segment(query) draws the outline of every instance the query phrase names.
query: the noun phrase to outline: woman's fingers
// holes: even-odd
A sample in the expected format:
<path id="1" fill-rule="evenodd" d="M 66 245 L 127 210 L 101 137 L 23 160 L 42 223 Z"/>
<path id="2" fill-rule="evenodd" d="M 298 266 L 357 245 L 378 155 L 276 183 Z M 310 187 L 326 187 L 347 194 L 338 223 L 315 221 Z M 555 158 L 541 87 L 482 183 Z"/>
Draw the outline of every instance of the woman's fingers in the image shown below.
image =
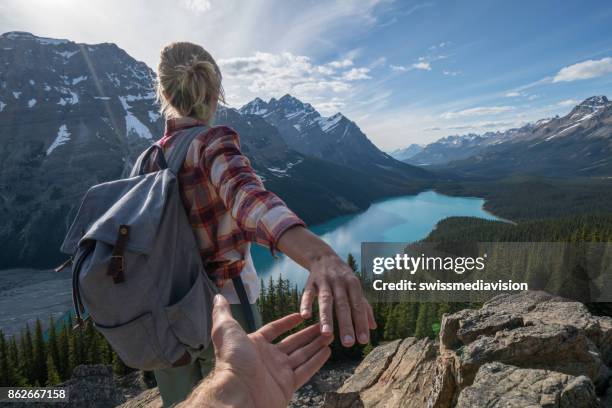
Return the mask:
<path id="1" fill-rule="evenodd" d="M 377 328 L 377 324 L 375 319 L 373 309 L 365 297 L 363 301 L 366 307 L 368 317 L 368 321 L 370 330 L 373 330 Z"/>
<path id="2" fill-rule="evenodd" d="M 353 316 L 351 316 L 352 312 L 350 302 L 343 282 L 341 281 L 334 286 L 334 299 L 335 307 L 339 330 L 340 339 L 343 346 L 350 347 L 354 345 L 355 341 L 355 334 L 353 328 Z"/>
<path id="3" fill-rule="evenodd" d="M 316 323 L 302 330 L 287 337 L 278 343 L 277 346 L 279 350 L 288 355 L 300 348 L 308 344 L 321 334 L 320 329 L 320 325 Z"/>
<path id="4" fill-rule="evenodd" d="M 268 342 L 272 342 L 276 338 L 282 334 L 290 330 L 296 326 L 303 321 L 302 317 L 298 313 L 294 313 L 289 315 L 275 321 L 269 323 L 262 327 L 256 332 L 262 335 Z"/>
<path id="5" fill-rule="evenodd" d="M 327 346 L 331 343 L 332 339 L 331 337 L 318 335 L 317 337 L 304 346 L 297 349 L 289 355 L 289 363 L 292 369 L 294 369 L 304 363 L 308 360 L 319 351 L 322 347 Z"/>
<path id="6" fill-rule="evenodd" d="M 323 365 L 331 355 L 331 350 L 328 346 L 324 346 L 326 347 L 321 348 L 309 359 L 299 366 L 294 370 L 296 384 L 295 385 L 296 389 L 300 387 L 306 383 Z"/>
<path id="7" fill-rule="evenodd" d="M 313 300 L 315 293 L 313 286 L 309 279 L 303 292 L 301 301 L 300 312 L 301 316 L 305 319 L 312 317 L 312 306 Z"/>
<path id="8" fill-rule="evenodd" d="M 317 283 L 317 287 L 318 291 L 317 296 L 319 304 L 319 308 L 321 331 L 323 335 L 331 336 L 333 333 L 333 309 L 334 297 L 330 287 L 327 282 L 323 280 L 322 282 Z"/>
<path id="9" fill-rule="evenodd" d="M 357 337 L 357 341 L 361 344 L 367 344 L 370 338 L 369 333 L 369 327 L 367 311 L 365 304 L 365 300 L 363 296 L 360 281 L 355 275 L 348 279 L 347 284 L 351 306 L 352 316 Z"/>

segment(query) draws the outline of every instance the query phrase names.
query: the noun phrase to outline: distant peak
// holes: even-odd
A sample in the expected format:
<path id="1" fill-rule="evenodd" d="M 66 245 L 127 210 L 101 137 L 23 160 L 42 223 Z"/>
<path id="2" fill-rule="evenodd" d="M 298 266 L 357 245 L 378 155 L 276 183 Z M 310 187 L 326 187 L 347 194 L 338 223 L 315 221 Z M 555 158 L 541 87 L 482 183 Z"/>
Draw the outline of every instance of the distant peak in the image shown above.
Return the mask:
<path id="1" fill-rule="evenodd" d="M 581 104 L 590 104 L 605 105 L 609 103 L 609 102 L 608 98 L 604 95 L 597 95 L 588 98 L 584 100 Z"/>

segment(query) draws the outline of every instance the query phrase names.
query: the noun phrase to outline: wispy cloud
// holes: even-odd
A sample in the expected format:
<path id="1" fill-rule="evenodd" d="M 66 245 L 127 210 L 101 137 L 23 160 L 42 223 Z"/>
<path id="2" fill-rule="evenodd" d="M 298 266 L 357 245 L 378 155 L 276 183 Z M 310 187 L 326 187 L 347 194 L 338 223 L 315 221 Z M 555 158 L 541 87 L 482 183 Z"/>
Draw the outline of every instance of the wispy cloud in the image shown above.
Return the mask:
<path id="1" fill-rule="evenodd" d="M 489 115 L 493 115 L 510 112 L 516 109 L 512 106 L 489 106 L 487 107 L 477 107 L 456 111 L 450 112 L 446 112 L 440 115 L 444 119 L 453 119 L 465 117 L 482 116 Z"/>
<path id="2" fill-rule="evenodd" d="M 564 100 L 560 101 L 556 104 L 559 106 L 565 107 L 570 106 L 574 106 L 581 102 L 575 99 L 566 99 Z"/>
<path id="3" fill-rule="evenodd" d="M 607 57 L 599 60 L 588 60 L 562 68 L 553 78 L 553 82 L 567 82 L 588 79 L 598 77 L 612 73 L 612 57 Z"/>
<path id="4" fill-rule="evenodd" d="M 425 61 L 421 61 L 408 66 L 398 65 L 393 65 L 393 64 L 389 66 L 393 71 L 400 72 L 405 72 L 416 69 L 419 70 L 431 71 L 431 64 Z"/>
<path id="5" fill-rule="evenodd" d="M 444 70 L 442 71 L 443 75 L 448 76 L 457 76 L 462 75 L 462 71 L 456 71 Z"/>

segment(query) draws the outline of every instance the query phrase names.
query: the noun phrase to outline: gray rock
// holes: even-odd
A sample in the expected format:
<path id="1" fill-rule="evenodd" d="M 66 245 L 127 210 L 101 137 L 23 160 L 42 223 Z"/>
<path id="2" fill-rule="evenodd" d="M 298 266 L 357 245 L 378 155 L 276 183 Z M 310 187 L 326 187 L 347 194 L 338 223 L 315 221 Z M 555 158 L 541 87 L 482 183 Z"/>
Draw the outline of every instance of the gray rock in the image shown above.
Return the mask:
<path id="1" fill-rule="evenodd" d="M 456 408 L 484 408 L 495 407 L 516 408 L 533 407 L 566 408 L 595 408 L 600 406 L 593 383 L 585 376 L 576 377 L 552 371 L 533 369 L 522 369 L 496 362 L 485 364 L 479 369 L 473 384 L 461 391 Z"/>
<path id="2" fill-rule="evenodd" d="M 410 338 L 390 343 L 373 350 L 337 392 L 326 399 L 326 408 L 348 406 L 358 400 L 366 407 L 417 407 L 422 408 L 479 407 L 598 407 L 600 397 L 602 406 L 611 406 L 610 363 L 612 344 L 612 319 L 590 315 L 585 305 L 540 292 L 528 292 L 519 294 L 497 296 L 484 304 L 480 310 L 466 309 L 443 318 L 439 344 L 431 340 Z"/>

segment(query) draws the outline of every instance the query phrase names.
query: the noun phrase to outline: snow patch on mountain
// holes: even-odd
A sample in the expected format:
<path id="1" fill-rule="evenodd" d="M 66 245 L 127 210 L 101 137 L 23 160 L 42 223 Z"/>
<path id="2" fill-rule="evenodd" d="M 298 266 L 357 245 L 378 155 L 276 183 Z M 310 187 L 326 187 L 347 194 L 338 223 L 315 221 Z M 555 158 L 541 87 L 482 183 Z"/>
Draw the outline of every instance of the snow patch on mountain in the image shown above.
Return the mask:
<path id="1" fill-rule="evenodd" d="M 125 117 L 126 127 L 126 136 L 129 136 L 133 131 L 138 137 L 151 140 L 153 137 L 148 127 L 141 122 L 131 111 L 131 107 L 128 103 L 128 101 L 132 101 L 139 100 L 145 98 L 140 95 L 136 96 L 132 95 L 125 96 L 120 96 L 118 97 L 126 113 Z"/>
<path id="2" fill-rule="evenodd" d="M 66 51 L 58 52 L 60 51 L 55 51 L 55 53 L 61 56 L 66 60 L 70 58 L 74 55 L 78 53 L 78 51 Z"/>
<path id="3" fill-rule="evenodd" d="M 63 88 L 61 92 L 70 94 L 70 97 L 61 97 L 57 104 L 62 106 L 69 105 L 74 105 L 78 103 L 79 99 L 78 94 L 73 91 L 69 89 Z"/>
<path id="4" fill-rule="evenodd" d="M 52 143 L 47 150 L 46 153 L 47 156 L 51 154 L 56 148 L 67 143 L 70 139 L 71 134 L 68 130 L 67 125 L 62 124 L 59 129 L 56 137 Z"/>
<path id="5" fill-rule="evenodd" d="M 157 121 L 160 117 L 161 116 L 159 112 L 157 112 L 149 110 L 148 112 L 148 116 L 151 123 L 153 123 Z"/>
<path id="6" fill-rule="evenodd" d="M 84 75 L 82 75 L 78 77 L 72 79 L 72 85 L 75 85 L 83 81 L 87 80 L 88 77 Z"/>

